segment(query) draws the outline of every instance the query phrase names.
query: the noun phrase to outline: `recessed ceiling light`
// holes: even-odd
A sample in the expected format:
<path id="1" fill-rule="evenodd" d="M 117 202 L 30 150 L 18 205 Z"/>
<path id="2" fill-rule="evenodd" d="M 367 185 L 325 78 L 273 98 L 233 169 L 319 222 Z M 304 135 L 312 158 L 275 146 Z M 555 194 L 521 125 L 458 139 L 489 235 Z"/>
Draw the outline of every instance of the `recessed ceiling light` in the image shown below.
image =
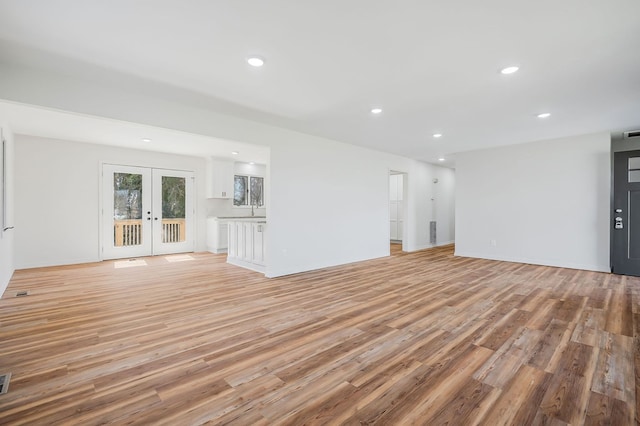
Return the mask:
<path id="1" fill-rule="evenodd" d="M 512 74 L 518 71 L 520 67 L 516 66 L 509 66 L 509 67 L 502 68 L 500 72 L 505 75 Z"/>
<path id="2" fill-rule="evenodd" d="M 445 158 L 441 158 L 443 157 L 439 158 L 438 157 L 438 161 L 442 162 L 445 161 Z"/>
<path id="3" fill-rule="evenodd" d="M 233 155 L 237 155 L 240 153 L 237 151 L 232 151 L 231 154 Z"/>
<path id="4" fill-rule="evenodd" d="M 255 162 L 249 162 L 250 165 L 255 165 Z"/>
<path id="5" fill-rule="evenodd" d="M 551 114 L 547 112 L 548 113 L 541 113 L 537 115 L 537 117 L 542 119 L 550 117 Z"/>
<path id="6" fill-rule="evenodd" d="M 250 63 L 248 64 L 254 67 L 260 67 L 264 65 L 265 60 L 262 58 L 258 56 L 252 56 L 247 58 L 247 62 Z"/>
<path id="7" fill-rule="evenodd" d="M 379 114 L 383 111 L 382 110 L 381 108 L 372 108 L 371 111 L 371 113 L 375 114 Z"/>
<path id="8" fill-rule="evenodd" d="M 142 141 L 145 142 L 151 142 L 151 139 L 149 138 L 143 138 Z"/>
<path id="9" fill-rule="evenodd" d="M 443 136 L 441 133 L 436 133 L 434 134 L 433 135 L 434 138 L 439 138 Z"/>

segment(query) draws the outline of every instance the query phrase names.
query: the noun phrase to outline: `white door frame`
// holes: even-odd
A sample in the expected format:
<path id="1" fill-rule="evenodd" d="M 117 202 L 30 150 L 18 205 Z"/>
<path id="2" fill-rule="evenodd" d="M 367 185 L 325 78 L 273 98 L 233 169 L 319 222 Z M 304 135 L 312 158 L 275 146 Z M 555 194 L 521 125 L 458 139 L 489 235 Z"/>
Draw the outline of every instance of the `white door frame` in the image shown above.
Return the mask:
<path id="1" fill-rule="evenodd" d="M 153 216 L 152 220 L 153 226 L 153 255 L 173 253 L 179 253 L 190 252 L 194 250 L 194 245 L 195 235 L 193 231 L 194 225 L 193 191 L 194 177 L 194 173 L 189 171 L 182 171 L 152 168 L 153 205 L 152 208 Z M 185 239 L 181 242 L 164 242 L 167 231 L 164 227 L 162 213 L 162 197 L 161 193 L 162 183 L 162 176 L 180 177 L 185 179 Z"/>
<path id="2" fill-rule="evenodd" d="M 101 184 L 99 189 L 100 201 L 100 252 L 102 260 L 109 259 L 125 258 L 194 251 L 195 241 L 194 179 L 194 171 L 189 171 L 155 168 L 151 167 L 119 165 L 108 163 L 101 163 Z M 142 217 L 141 244 L 127 246 L 115 247 L 113 232 L 114 227 L 113 208 L 113 175 L 117 172 L 142 174 Z M 163 233 L 167 231 L 163 228 L 162 211 L 162 176 L 185 177 L 185 237 L 183 242 L 163 242 Z"/>
<path id="3" fill-rule="evenodd" d="M 408 187 L 409 173 L 395 169 L 388 169 L 387 182 L 388 214 L 389 219 L 387 222 L 387 228 L 388 230 L 391 219 L 390 211 L 391 207 L 391 198 L 390 177 L 393 175 L 402 175 L 403 186 L 402 184 L 401 216 L 397 220 L 402 223 L 402 233 L 401 238 L 395 241 L 401 241 L 403 250 L 404 251 L 408 251 L 408 245 L 409 233 L 407 232 L 408 228 L 408 208 L 407 210 L 409 196 Z M 388 240 L 391 240 L 390 230 Z"/>
<path id="4" fill-rule="evenodd" d="M 101 221 L 102 249 L 102 255 L 104 259 L 123 258 L 135 257 L 149 255 L 152 251 L 151 197 L 151 169 L 142 167 L 113 165 L 114 164 L 103 164 L 102 173 L 102 199 L 103 205 Z M 113 177 L 114 173 L 129 173 L 142 175 L 142 197 L 141 227 L 139 243 L 135 245 L 115 246 L 114 239 L 114 219 L 113 214 L 114 208 L 113 185 Z"/>

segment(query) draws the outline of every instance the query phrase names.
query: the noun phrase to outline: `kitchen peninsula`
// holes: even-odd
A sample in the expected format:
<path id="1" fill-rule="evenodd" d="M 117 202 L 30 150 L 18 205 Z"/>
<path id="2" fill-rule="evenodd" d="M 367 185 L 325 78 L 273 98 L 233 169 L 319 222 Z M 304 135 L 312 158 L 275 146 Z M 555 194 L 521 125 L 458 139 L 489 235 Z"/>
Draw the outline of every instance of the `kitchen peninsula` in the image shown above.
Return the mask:
<path id="1" fill-rule="evenodd" d="M 250 216 L 248 217 L 210 217 L 207 224 L 208 230 L 207 244 L 209 251 L 216 253 L 227 251 L 227 263 L 264 273 L 265 269 L 265 256 L 266 230 L 267 222 L 265 216 Z"/>

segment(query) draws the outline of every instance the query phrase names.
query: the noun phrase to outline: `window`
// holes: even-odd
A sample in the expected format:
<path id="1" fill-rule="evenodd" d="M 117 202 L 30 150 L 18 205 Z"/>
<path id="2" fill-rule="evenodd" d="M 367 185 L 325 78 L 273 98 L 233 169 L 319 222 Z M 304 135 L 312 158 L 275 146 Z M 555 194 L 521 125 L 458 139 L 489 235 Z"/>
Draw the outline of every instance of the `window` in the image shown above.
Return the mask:
<path id="1" fill-rule="evenodd" d="M 242 175 L 234 175 L 234 200 L 233 202 L 234 206 L 245 206 L 264 207 L 264 178 L 262 177 Z"/>

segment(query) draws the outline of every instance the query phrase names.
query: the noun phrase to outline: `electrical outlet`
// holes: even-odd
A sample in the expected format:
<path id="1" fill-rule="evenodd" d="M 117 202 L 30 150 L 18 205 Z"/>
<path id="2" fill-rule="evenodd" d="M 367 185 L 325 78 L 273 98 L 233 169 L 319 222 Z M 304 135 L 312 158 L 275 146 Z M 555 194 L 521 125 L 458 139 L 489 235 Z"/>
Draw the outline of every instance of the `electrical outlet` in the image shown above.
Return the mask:
<path id="1" fill-rule="evenodd" d="M 492 247 L 496 247 L 497 245 L 497 241 L 495 239 L 491 239 L 490 242 L 489 242 Z"/>

